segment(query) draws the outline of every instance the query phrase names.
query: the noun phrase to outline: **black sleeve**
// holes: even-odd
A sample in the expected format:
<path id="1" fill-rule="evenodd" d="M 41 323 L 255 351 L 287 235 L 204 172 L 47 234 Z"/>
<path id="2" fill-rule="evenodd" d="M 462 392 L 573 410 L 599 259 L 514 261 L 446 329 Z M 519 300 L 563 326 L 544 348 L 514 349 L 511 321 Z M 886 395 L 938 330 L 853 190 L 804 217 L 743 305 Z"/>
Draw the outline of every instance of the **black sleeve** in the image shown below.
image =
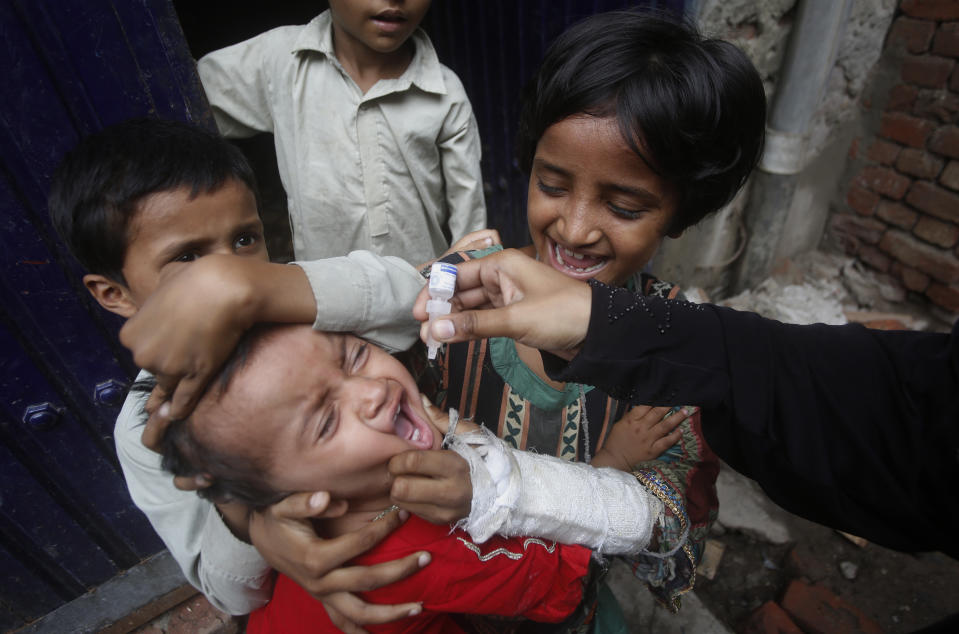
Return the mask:
<path id="1" fill-rule="evenodd" d="M 959 557 L 959 496 L 954 489 L 959 482 L 959 321 L 950 334 L 872 331 L 861 326 L 789 325 L 731 309 L 642 296 L 594 283 L 589 333 L 581 351 L 567 366 L 555 358 L 547 359 L 549 374 L 558 380 L 589 382 L 635 402 L 662 405 L 693 403 L 702 404 L 704 432 L 714 451 L 733 468 L 758 481 L 773 500 L 794 513 L 900 550 L 941 550 Z"/>

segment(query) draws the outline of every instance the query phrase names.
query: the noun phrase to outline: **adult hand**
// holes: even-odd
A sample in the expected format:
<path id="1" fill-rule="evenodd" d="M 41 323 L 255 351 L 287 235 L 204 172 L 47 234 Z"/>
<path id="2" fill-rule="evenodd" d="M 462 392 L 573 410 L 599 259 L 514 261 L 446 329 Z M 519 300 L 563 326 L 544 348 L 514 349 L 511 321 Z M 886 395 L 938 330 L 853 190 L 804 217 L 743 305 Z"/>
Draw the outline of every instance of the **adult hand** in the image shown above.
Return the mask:
<path id="1" fill-rule="evenodd" d="M 435 524 L 451 523 L 469 515 L 472 498 L 472 486 L 468 463 L 460 456 L 452 451 L 440 450 L 425 451 L 415 450 L 396 455 L 389 461 L 389 470 L 392 477 L 391 499 L 394 504 Z M 423 396 L 423 403 L 433 423 L 441 432 L 446 433 L 449 421 L 448 416 L 439 410 Z M 456 429 L 461 432 L 476 426 L 463 420 Z"/>
<path id="2" fill-rule="evenodd" d="M 251 514 L 249 528 L 251 541 L 271 566 L 289 577 L 323 603 L 333 623 L 344 632 L 353 633 L 363 632 L 362 625 L 383 623 L 418 614 L 422 608 L 419 603 L 384 605 L 367 603 L 353 593 L 375 589 L 407 577 L 429 563 L 430 555 L 426 551 L 417 552 L 400 559 L 371 566 L 342 566 L 348 561 L 368 550 L 382 540 L 409 516 L 403 511 L 390 513 L 356 531 L 331 539 L 322 539 L 315 533 L 312 519 L 336 517 L 346 511 L 346 502 L 332 502 L 326 492 L 295 494 L 268 508 Z"/>
<path id="3" fill-rule="evenodd" d="M 457 289 L 452 301 L 453 309 L 450 315 L 437 319 L 431 328 L 435 341 L 454 342 L 497 336 L 509 337 L 532 347 L 548 351 L 568 359 L 572 358 L 586 336 L 591 310 L 591 291 L 587 284 L 573 279 L 513 249 L 457 265 Z M 414 317 L 422 321 L 421 337 L 425 342 L 429 325 L 426 307 L 429 289 L 423 289 L 414 304 Z"/>

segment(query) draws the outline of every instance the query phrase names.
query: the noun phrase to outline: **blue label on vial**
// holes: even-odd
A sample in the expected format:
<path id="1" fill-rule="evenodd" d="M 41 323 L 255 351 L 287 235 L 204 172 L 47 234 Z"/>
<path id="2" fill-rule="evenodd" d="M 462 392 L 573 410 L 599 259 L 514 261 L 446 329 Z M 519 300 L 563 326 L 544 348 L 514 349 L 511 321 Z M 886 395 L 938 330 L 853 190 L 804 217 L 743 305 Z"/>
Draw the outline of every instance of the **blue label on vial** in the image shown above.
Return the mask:
<path id="1" fill-rule="evenodd" d="M 431 294 L 436 291 L 444 291 L 448 293 L 447 298 L 451 296 L 455 287 L 457 270 L 455 265 L 441 262 L 432 264 L 429 285 Z"/>

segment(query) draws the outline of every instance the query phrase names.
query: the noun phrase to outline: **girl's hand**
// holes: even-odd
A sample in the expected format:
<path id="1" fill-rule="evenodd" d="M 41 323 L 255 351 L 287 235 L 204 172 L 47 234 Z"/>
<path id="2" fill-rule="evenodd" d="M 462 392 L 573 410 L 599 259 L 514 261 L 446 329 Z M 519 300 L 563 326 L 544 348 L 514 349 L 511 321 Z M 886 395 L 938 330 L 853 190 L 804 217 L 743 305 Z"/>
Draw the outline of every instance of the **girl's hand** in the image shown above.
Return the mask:
<path id="1" fill-rule="evenodd" d="M 482 250 L 494 245 L 499 245 L 503 243 L 497 230 L 493 229 L 482 229 L 467 234 L 452 244 L 449 248 L 436 258 L 417 267 L 418 270 L 424 270 L 433 263 L 451 254 L 463 251 Z"/>
<path id="2" fill-rule="evenodd" d="M 456 453 L 443 450 L 413 450 L 394 456 L 389 463 L 389 470 L 392 477 L 391 499 L 394 504 L 435 524 L 451 523 L 469 515 L 472 499 L 472 486 L 468 463 Z M 441 412 L 424 397 L 423 404 L 435 427 L 445 434 L 448 430 L 449 420 L 447 415 Z M 461 433 L 476 426 L 462 420 L 457 426 L 457 432 Z"/>
<path id="3" fill-rule="evenodd" d="M 481 229 L 467 234 L 452 244 L 451 246 L 441 257 L 461 251 L 480 250 L 488 248 L 494 245 L 499 245 L 503 243 L 497 230 L 493 229 Z"/>
<path id="4" fill-rule="evenodd" d="M 618 422 L 613 425 L 602 449 L 598 451 L 591 464 L 598 467 L 607 466 L 630 472 L 635 465 L 654 459 L 678 442 L 682 433 L 681 424 L 698 410 L 694 407 L 685 407 L 671 414 L 671 407 L 653 407 L 642 405 L 631 408 Z"/>

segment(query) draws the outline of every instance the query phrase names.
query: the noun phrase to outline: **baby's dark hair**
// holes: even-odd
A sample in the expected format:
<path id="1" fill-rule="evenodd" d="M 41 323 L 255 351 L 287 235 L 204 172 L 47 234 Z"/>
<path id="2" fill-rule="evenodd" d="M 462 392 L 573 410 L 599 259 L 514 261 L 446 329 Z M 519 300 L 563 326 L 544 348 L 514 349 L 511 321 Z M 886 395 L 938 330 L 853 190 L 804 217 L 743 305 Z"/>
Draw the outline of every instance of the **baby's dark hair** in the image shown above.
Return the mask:
<path id="1" fill-rule="evenodd" d="M 550 45 L 538 73 L 525 90 L 517 141 L 517 158 L 522 169 L 529 173 L 539 140 L 548 127 L 572 115 L 583 114 L 598 117 L 615 117 L 625 141 L 653 170 L 675 188 L 679 203 L 669 231 L 682 231 L 728 203 L 745 182 L 760 157 L 764 140 L 766 103 L 761 77 L 745 54 L 729 42 L 704 38 L 688 21 L 659 12 L 640 10 L 599 13 L 571 26 Z"/>
<path id="2" fill-rule="evenodd" d="M 200 434 L 195 433 L 195 413 L 184 419 L 171 421 L 161 443 L 162 468 L 175 476 L 193 477 L 203 475 L 210 479 L 211 485 L 197 491 L 200 496 L 216 503 L 239 502 L 256 509 L 271 505 L 286 497 L 291 492 L 278 491 L 268 486 L 264 476 L 270 465 L 271 456 L 268 450 L 243 454 L 214 446 Z M 202 398 L 220 398 L 234 376 L 245 364 L 253 348 L 262 341 L 268 328 L 258 325 L 244 335 L 216 378 L 211 382 Z M 156 381 L 152 376 L 133 383 L 131 391 L 146 395 L 155 387 Z M 229 420 L 217 424 L 230 425 Z"/>
<path id="3" fill-rule="evenodd" d="M 121 272 L 129 240 L 129 225 L 144 197 L 160 192 L 189 188 L 192 196 L 215 191 L 230 179 L 241 181 L 256 195 L 257 190 L 253 171 L 241 151 L 217 134 L 195 125 L 177 121 L 144 118 L 130 120 L 110 126 L 81 140 L 64 158 L 54 175 L 48 202 L 52 222 L 71 252 L 89 272 L 100 274 L 122 284 L 127 284 Z"/>

